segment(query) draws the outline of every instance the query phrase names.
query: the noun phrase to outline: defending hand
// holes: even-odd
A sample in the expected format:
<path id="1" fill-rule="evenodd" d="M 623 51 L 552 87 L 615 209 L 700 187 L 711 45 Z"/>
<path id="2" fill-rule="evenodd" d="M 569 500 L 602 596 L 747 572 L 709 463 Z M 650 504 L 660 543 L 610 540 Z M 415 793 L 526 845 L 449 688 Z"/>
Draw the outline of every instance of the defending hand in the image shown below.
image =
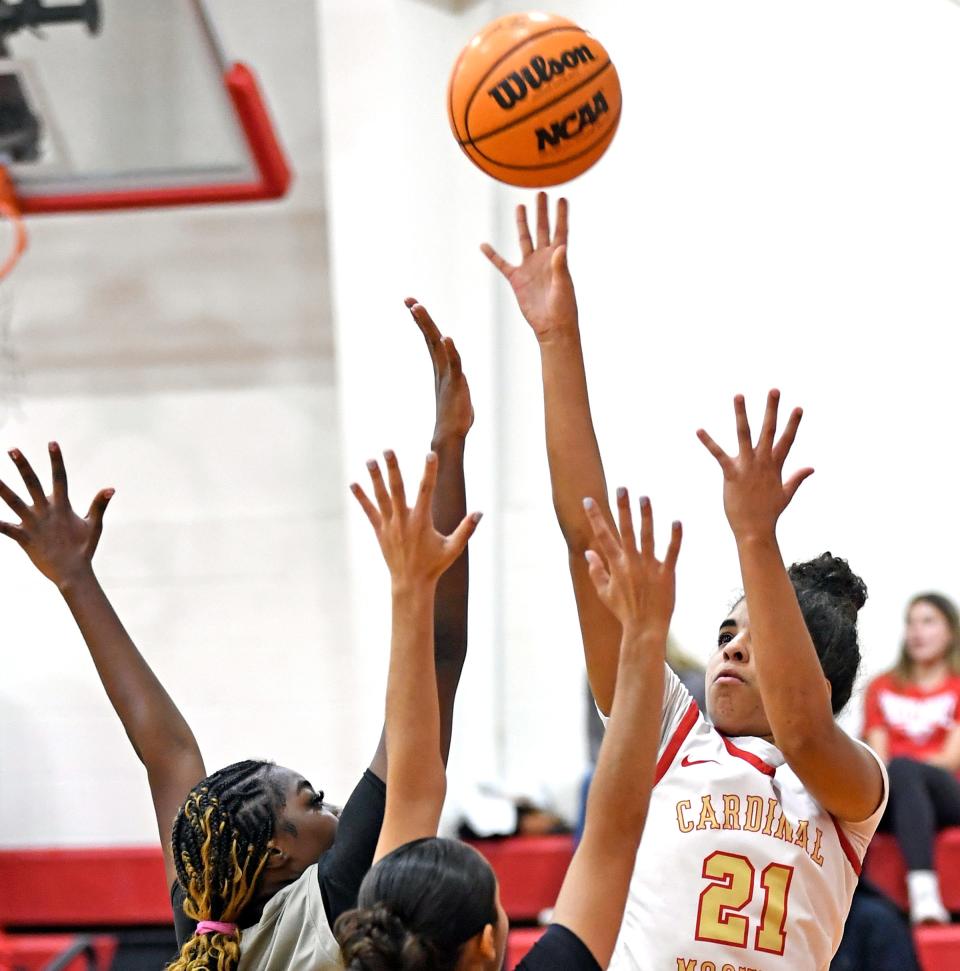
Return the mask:
<path id="1" fill-rule="evenodd" d="M 38 478 L 28 461 L 18 449 L 12 449 L 9 454 L 19 471 L 33 504 L 29 505 L 4 483 L 0 481 L 0 497 L 21 520 L 19 525 L 0 521 L 0 532 L 14 539 L 27 554 L 38 570 L 60 588 L 91 568 L 91 562 L 101 534 L 103 517 L 107 505 L 114 493 L 114 489 L 102 489 L 93 499 L 86 517 L 82 518 L 75 513 L 69 501 L 65 467 L 59 445 L 52 441 L 48 447 L 52 470 L 53 490 L 51 497 L 45 494 Z"/>
<path id="2" fill-rule="evenodd" d="M 618 619 L 625 630 L 662 634 L 665 641 L 675 602 L 675 569 L 681 543 L 682 531 L 680 522 L 673 523 L 670 543 L 664 561 L 658 561 L 654 554 L 654 532 L 652 510 L 649 499 L 645 497 L 640 498 L 641 519 L 640 548 L 638 552 L 627 489 L 617 489 L 619 536 L 611 529 L 593 498 L 584 499 L 584 506 L 594 534 L 595 548 L 586 551 L 590 576 L 601 600 Z"/>
<path id="3" fill-rule="evenodd" d="M 375 532 L 395 587 L 412 584 L 433 583 L 460 556 L 481 518 L 480 512 L 465 516 L 452 534 L 446 537 L 434 528 L 431 513 L 432 496 L 437 478 L 438 461 L 435 453 L 429 452 L 416 501 L 412 509 L 407 506 L 403 482 L 395 454 L 387 450 L 384 454 L 389 483 L 388 490 L 377 462 L 373 459 L 367 463 L 376 500 L 376 506 L 357 483 L 351 484 L 351 490 L 363 509 Z"/>

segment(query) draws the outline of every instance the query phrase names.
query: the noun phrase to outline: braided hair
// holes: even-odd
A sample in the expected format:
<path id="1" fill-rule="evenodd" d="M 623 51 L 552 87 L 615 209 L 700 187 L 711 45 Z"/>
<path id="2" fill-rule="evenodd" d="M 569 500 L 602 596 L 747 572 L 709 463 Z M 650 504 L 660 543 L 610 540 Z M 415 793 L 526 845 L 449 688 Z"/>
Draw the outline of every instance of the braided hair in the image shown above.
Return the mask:
<path id="1" fill-rule="evenodd" d="M 194 921 L 208 920 L 236 923 L 245 909 L 254 899 L 266 862 L 278 812 L 286 802 L 284 789 L 272 776 L 273 762 L 246 760 L 227 766 L 204 779 L 191 790 L 173 822 L 172 847 L 178 880 L 185 894 L 183 912 Z M 240 954 L 240 929 L 232 933 L 209 933 L 193 936 L 185 942 L 178 957 L 168 967 L 168 971 L 232 970 L 238 965 Z"/>

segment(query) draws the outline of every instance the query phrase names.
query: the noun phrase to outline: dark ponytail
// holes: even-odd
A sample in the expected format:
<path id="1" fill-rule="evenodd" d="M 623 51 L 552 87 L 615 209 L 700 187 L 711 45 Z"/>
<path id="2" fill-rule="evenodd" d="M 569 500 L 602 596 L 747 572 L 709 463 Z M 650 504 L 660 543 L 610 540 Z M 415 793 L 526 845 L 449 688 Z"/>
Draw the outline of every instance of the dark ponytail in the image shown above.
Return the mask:
<path id="1" fill-rule="evenodd" d="M 496 881 L 490 866 L 475 850 L 457 841 L 429 837 L 402 845 L 379 861 L 366 876 L 359 891 L 358 907 L 341 915 L 333 927 L 347 971 L 454 971 L 465 943 L 483 931 L 487 924 L 497 926 Z"/>
<path id="2" fill-rule="evenodd" d="M 803 616 L 824 672 L 832 687 L 832 707 L 834 714 L 840 712 L 849 700 L 860 664 L 860 653 L 857 628 L 857 614 L 868 598 L 865 582 L 851 570 L 847 561 L 826 552 L 815 559 L 791 565 L 788 572 L 796 593 Z"/>

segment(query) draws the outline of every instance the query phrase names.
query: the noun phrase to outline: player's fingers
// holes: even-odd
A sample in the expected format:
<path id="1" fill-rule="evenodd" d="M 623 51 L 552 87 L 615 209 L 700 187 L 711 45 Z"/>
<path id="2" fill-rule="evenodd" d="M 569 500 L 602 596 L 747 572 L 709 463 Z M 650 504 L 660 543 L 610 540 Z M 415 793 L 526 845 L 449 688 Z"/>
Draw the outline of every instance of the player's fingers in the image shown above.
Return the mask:
<path id="1" fill-rule="evenodd" d="M 599 506 L 594 499 L 588 497 L 583 500 L 583 505 L 599 548 L 608 561 L 618 556 L 621 550 L 621 546 L 603 515 Z"/>
<path id="2" fill-rule="evenodd" d="M 57 442 L 50 442 L 48 446 L 52 472 L 53 491 L 52 495 L 55 503 L 62 505 L 68 505 L 68 485 L 64 462 L 60 447 Z"/>
<path id="3" fill-rule="evenodd" d="M 527 218 L 527 214 L 525 205 L 519 204 L 516 210 L 516 218 L 518 237 L 522 258 L 526 258 L 533 250 L 533 243 Z"/>
<path id="4" fill-rule="evenodd" d="M 553 240 L 554 245 L 558 245 L 566 246 L 568 235 L 568 211 L 569 207 L 567 198 L 562 197 L 557 201 L 556 214 L 556 222 Z"/>
<path id="5" fill-rule="evenodd" d="M 616 493 L 617 499 L 619 531 L 623 548 L 626 552 L 636 551 L 636 542 L 628 490 L 623 487 L 619 487 Z"/>
<path id="6" fill-rule="evenodd" d="M 588 572 L 591 579 L 597 592 L 602 594 L 607 588 L 610 582 L 610 577 L 601 557 L 596 551 L 589 549 L 585 551 L 585 556 L 588 566 Z"/>
<path id="7" fill-rule="evenodd" d="M 549 214 L 547 194 L 541 191 L 537 193 L 536 201 L 537 207 L 537 248 L 544 247 L 550 244 Z"/>
<path id="8" fill-rule="evenodd" d="M 730 457 L 726 453 L 703 428 L 696 430 L 697 437 L 718 462 L 725 471 L 730 461 Z"/>
<path id="9" fill-rule="evenodd" d="M 22 546 L 26 538 L 24 530 L 20 527 L 10 523 L 0 521 L 0 533 L 9 537 L 17 542 Z"/>
<path id="10" fill-rule="evenodd" d="M 673 521 L 671 531 L 671 537 L 667 552 L 664 561 L 664 566 L 671 571 L 675 570 L 676 565 L 682 541 L 682 525 L 680 521 Z"/>
<path id="11" fill-rule="evenodd" d="M 560 245 L 554 252 L 551 259 L 551 272 L 554 278 L 569 273 L 566 256 L 567 256 L 566 245 Z"/>
<path id="12" fill-rule="evenodd" d="M 33 514 L 29 506 L 26 505 L 14 491 L 7 486 L 4 482 L 0 481 L 0 496 L 6 504 L 22 521 L 26 522 L 33 519 Z"/>
<path id="13" fill-rule="evenodd" d="M 745 399 L 743 395 L 736 395 L 734 399 L 734 406 L 736 421 L 736 428 L 740 455 L 746 455 L 751 453 L 753 449 L 752 437 L 746 410 Z"/>
<path id="14" fill-rule="evenodd" d="M 517 268 L 508 262 L 502 257 L 487 243 L 483 243 L 480 247 L 481 251 L 503 276 L 509 278 Z"/>
<path id="15" fill-rule="evenodd" d="M 16 465 L 27 488 L 31 498 L 36 506 L 43 507 L 47 505 L 47 499 L 39 480 L 28 461 L 19 449 L 13 449 L 8 453 Z"/>
<path id="16" fill-rule="evenodd" d="M 455 345 L 453 338 L 445 336 L 442 340 L 449 364 L 451 377 L 455 379 L 462 375 L 462 363 L 459 352 Z"/>
<path id="17" fill-rule="evenodd" d="M 419 487 L 415 508 L 415 514 L 424 516 L 429 523 L 431 519 L 431 505 L 438 472 L 438 458 L 436 453 L 432 451 L 426 455 L 423 475 Z"/>
<path id="18" fill-rule="evenodd" d="M 86 516 L 87 520 L 97 525 L 101 525 L 107 505 L 115 494 L 114 488 L 107 488 L 99 491 L 94 497 L 90 505 Z"/>
<path id="19" fill-rule="evenodd" d="M 813 467 L 807 467 L 796 472 L 783 486 L 784 494 L 789 503 L 804 480 L 814 473 Z"/>
<path id="20" fill-rule="evenodd" d="M 757 443 L 757 449 L 766 452 L 772 449 L 777 423 L 777 417 L 780 392 L 776 389 L 771 389 L 768 394 L 763 422 Z"/>
<path id="21" fill-rule="evenodd" d="M 91 502 L 86 518 L 91 527 L 91 533 L 87 542 L 87 549 L 88 553 L 91 557 L 97 546 L 102 530 L 104 515 L 108 504 L 115 493 L 114 489 L 108 488 L 99 491 Z"/>
<path id="22" fill-rule="evenodd" d="M 449 565 L 453 563 L 461 555 L 475 531 L 483 515 L 481 512 L 475 512 L 466 516 L 448 538 L 448 549 L 450 553 Z"/>
<path id="23" fill-rule="evenodd" d="M 382 521 L 382 518 L 379 511 L 358 483 L 351 483 L 349 487 L 351 492 L 367 517 L 375 531 L 379 533 Z"/>
<path id="24" fill-rule="evenodd" d="M 405 302 L 410 313 L 419 328 L 423 338 L 427 343 L 431 355 L 436 355 L 438 349 L 443 338 L 440 333 L 440 328 L 435 324 L 426 307 L 410 297 L 413 303 Z"/>
<path id="25" fill-rule="evenodd" d="M 371 459 L 367 461 L 367 466 L 374 492 L 374 496 L 377 502 L 381 516 L 385 519 L 389 519 L 393 512 L 393 506 L 390 495 L 387 491 L 379 465 L 376 460 Z"/>
<path id="26" fill-rule="evenodd" d="M 407 302 L 408 309 L 421 332 L 424 338 L 431 355 L 436 370 L 443 361 L 442 352 L 442 335 L 426 309 L 420 304 L 414 300 L 412 304 Z"/>
<path id="27" fill-rule="evenodd" d="M 792 411 L 782 434 L 773 449 L 773 455 L 776 461 L 782 466 L 794 443 L 803 414 L 802 409 L 798 407 Z"/>
<path id="28" fill-rule="evenodd" d="M 388 449 L 384 451 L 384 458 L 387 469 L 387 474 L 394 514 L 402 516 L 406 514 L 407 508 L 404 485 L 397 458 L 394 452 Z"/>
<path id="29" fill-rule="evenodd" d="M 640 541 L 640 549 L 642 554 L 652 557 L 654 554 L 654 531 L 652 507 L 649 497 L 643 495 L 639 500 L 641 516 Z"/>

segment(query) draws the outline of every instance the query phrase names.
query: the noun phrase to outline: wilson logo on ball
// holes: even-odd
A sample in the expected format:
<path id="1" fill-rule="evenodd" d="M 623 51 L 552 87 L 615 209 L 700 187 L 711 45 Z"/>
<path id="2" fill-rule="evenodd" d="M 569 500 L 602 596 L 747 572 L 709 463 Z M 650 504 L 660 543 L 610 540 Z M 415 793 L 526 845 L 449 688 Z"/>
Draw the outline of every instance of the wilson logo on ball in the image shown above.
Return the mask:
<path id="1" fill-rule="evenodd" d="M 538 151 L 543 152 L 548 145 L 554 147 L 581 134 L 584 130 L 596 124 L 600 117 L 610 110 L 602 91 L 597 91 L 592 100 L 581 105 L 577 111 L 570 112 L 559 121 L 552 122 L 550 128 L 541 127 L 536 129 L 536 133 Z"/>
<path id="2" fill-rule="evenodd" d="M 538 55 L 531 59 L 529 65 L 506 76 L 486 92 L 505 110 L 509 110 L 526 97 L 529 89 L 535 90 L 568 71 L 597 59 L 587 45 L 581 45 L 564 52 L 557 58 L 547 58 Z"/>
<path id="3" fill-rule="evenodd" d="M 580 175 L 602 156 L 614 138 L 621 117 L 622 99 L 617 71 L 601 41 L 567 18 L 535 12 L 508 15 L 491 22 L 465 45 L 454 64 L 447 89 L 447 110 L 450 126 L 460 148 L 480 170 L 501 181 L 518 186 L 543 187 L 559 184 Z"/>

